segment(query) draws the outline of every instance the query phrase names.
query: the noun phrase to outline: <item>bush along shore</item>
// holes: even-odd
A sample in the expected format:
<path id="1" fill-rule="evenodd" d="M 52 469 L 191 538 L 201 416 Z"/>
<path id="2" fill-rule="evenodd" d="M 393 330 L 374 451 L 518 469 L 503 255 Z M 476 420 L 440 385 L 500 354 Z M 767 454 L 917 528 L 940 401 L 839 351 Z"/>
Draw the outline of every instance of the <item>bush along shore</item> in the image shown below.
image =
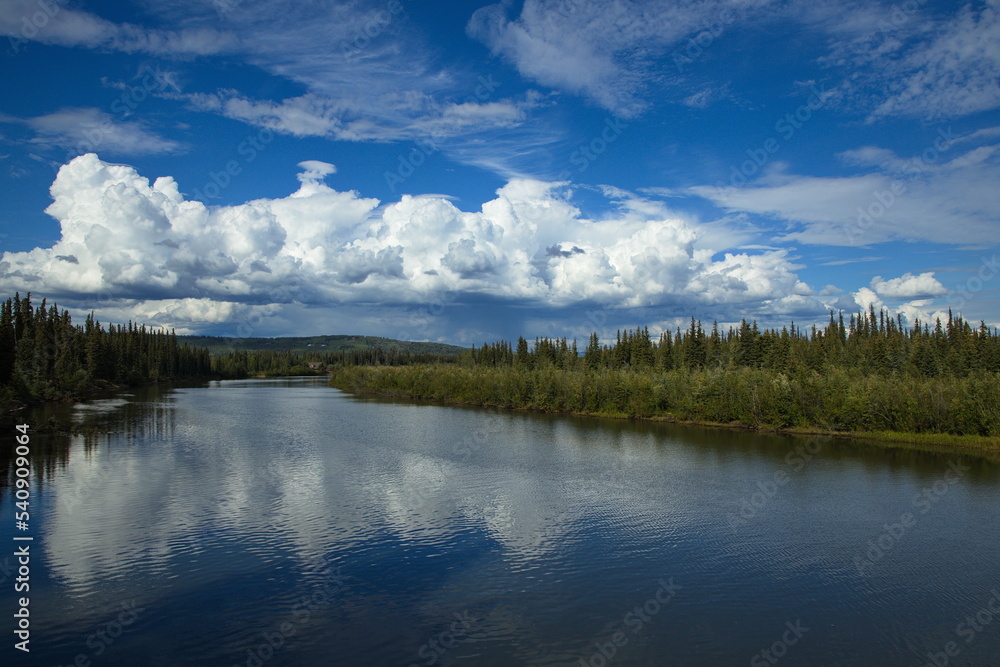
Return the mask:
<path id="1" fill-rule="evenodd" d="M 654 341 L 645 328 L 619 333 L 615 342 L 604 346 L 593 333 L 583 354 L 565 340 L 537 339 L 531 348 L 522 337 L 514 347 L 505 340 L 469 350 L 457 363 L 393 366 L 340 364 L 331 369 L 331 385 L 345 390 L 386 396 L 422 398 L 465 404 L 625 418 L 658 419 L 759 429 L 852 434 L 887 440 L 966 445 L 1000 450 L 1000 337 L 983 323 L 975 329 L 959 317 L 904 329 L 900 320 L 872 311 L 843 318 L 832 315 L 825 329 L 798 330 L 793 326 L 762 331 L 749 322 L 722 332 L 714 325 L 709 333 L 694 319 L 687 330 L 664 334 Z"/>

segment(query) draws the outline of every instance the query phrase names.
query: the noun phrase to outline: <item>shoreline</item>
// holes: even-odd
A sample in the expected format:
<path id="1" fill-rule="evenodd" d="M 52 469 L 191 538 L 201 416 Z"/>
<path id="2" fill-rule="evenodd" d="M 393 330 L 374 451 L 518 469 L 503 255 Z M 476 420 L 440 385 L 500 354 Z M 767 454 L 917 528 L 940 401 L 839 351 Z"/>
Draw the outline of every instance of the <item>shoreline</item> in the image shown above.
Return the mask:
<path id="1" fill-rule="evenodd" d="M 106 382 L 102 385 L 90 385 L 86 391 L 49 398 L 42 398 L 33 396 L 13 398 L 0 405 L 0 418 L 11 418 L 23 411 L 49 404 L 63 404 L 80 402 L 94 397 L 104 393 L 113 393 L 136 387 L 151 386 L 189 382 L 206 382 L 223 378 L 216 376 L 155 380 L 151 380 L 135 383 L 116 383 Z"/>
<path id="2" fill-rule="evenodd" d="M 42 398 L 34 396 L 11 398 L 0 404 L 0 417 L 14 415 L 25 410 L 48 404 L 73 403 L 86 400 L 107 392 L 112 393 L 136 387 L 206 382 L 228 380 L 281 378 L 288 377 L 323 377 L 329 374 L 325 373 L 298 375 L 289 375 L 283 374 L 275 375 L 263 373 L 251 374 L 240 377 L 228 377 L 216 374 L 201 376 L 150 380 L 134 383 L 114 383 L 101 381 L 105 383 L 91 385 L 83 392 L 68 394 L 52 398 Z"/>
<path id="3" fill-rule="evenodd" d="M 756 427 L 740 422 L 727 423 L 681 419 L 668 415 L 635 416 L 622 413 L 608 413 L 547 409 L 496 403 L 479 403 L 436 397 L 430 397 L 398 391 L 381 391 L 336 385 L 331 382 L 330 386 L 346 393 L 380 398 L 418 400 L 444 406 L 459 406 L 497 409 L 579 417 L 601 418 L 628 421 L 656 422 L 695 427 L 735 430 L 770 435 L 821 436 L 849 440 L 860 440 L 883 448 L 930 449 L 937 451 L 966 450 L 970 453 L 983 454 L 1000 454 L 1000 437 L 930 433 L 913 433 L 889 431 L 838 431 L 816 427 Z"/>

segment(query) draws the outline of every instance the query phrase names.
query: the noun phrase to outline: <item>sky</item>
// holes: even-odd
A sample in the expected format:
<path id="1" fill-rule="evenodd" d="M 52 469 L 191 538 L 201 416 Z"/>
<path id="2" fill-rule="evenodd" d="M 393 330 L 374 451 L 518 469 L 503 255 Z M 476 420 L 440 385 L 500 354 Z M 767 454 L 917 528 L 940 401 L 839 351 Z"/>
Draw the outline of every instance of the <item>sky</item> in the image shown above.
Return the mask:
<path id="1" fill-rule="evenodd" d="M 0 0 L 0 194 L 0 294 L 47 297 L 80 318 L 93 311 L 102 322 L 136 321 L 189 333 L 231 336 L 362 334 L 467 345 L 520 336 L 614 337 L 616 329 L 648 326 L 652 333 L 683 327 L 691 316 L 726 327 L 745 318 L 767 326 L 822 324 L 832 311 L 883 308 L 909 325 L 958 312 L 976 324 L 1000 325 L 1000 150 L 1000 1 L 652 0 L 537 0 L 486 2 L 215 0 Z"/>

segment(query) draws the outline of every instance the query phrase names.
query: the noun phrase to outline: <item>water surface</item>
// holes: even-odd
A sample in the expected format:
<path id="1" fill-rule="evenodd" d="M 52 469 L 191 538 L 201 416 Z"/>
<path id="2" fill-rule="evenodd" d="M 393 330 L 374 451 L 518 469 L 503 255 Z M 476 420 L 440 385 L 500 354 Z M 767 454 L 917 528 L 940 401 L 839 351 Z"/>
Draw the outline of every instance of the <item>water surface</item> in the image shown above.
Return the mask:
<path id="1" fill-rule="evenodd" d="M 189 388 L 142 388 L 75 406 L 49 406 L 25 417 L 33 423 L 70 418 L 84 434 L 32 436 L 31 657 L 12 651 L 13 575 L 0 571 L 5 650 L 22 664 L 69 665 L 81 655 L 95 665 L 766 665 L 923 665 L 945 656 L 951 665 L 1000 665 L 1000 617 L 988 608 L 1000 609 L 1000 467 L 968 454 L 878 449 L 851 441 L 770 436 L 730 431 L 352 398 L 313 379 L 220 382 Z M 0 540 L 14 545 L 14 500 L 8 485 L 0 498 Z"/>

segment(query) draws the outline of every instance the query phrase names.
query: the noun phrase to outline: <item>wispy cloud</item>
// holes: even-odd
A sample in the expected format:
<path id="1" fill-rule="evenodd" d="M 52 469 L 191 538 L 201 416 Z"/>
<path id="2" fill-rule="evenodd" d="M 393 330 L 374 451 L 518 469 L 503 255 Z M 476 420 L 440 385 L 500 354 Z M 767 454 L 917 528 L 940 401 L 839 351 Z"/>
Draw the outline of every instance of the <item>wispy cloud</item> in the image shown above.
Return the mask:
<path id="1" fill-rule="evenodd" d="M 686 106 L 699 109 L 706 109 L 712 104 L 725 98 L 728 93 L 726 86 L 716 88 L 706 88 L 683 99 L 682 103 Z"/>
<path id="2" fill-rule="evenodd" d="M 349 141 L 378 141 L 471 135 L 491 129 L 509 129 L 523 122 L 538 98 L 535 93 L 518 94 L 486 74 L 436 63 L 433 51 L 410 23 L 401 3 L 368 2 L 313 4 L 240 0 L 221 16 L 208 2 L 150 2 L 149 9 L 178 27 L 174 30 L 152 30 L 128 24 L 116 24 L 88 12 L 60 6 L 42 30 L 31 32 L 32 38 L 42 43 L 177 56 L 207 55 L 225 53 L 306 88 L 305 94 L 281 99 L 258 99 L 242 91 L 229 89 L 159 95 L 183 99 L 194 108 L 296 136 L 320 136 Z M 8 34 L 17 35 L 28 4 L 4 3 L 0 12 L 0 25 Z"/>
<path id="3" fill-rule="evenodd" d="M 527 111 L 535 105 L 531 94 L 519 100 L 469 101 L 458 103 L 441 102 L 429 96 L 401 95 L 392 93 L 378 99 L 364 98 L 330 98 L 312 93 L 279 101 L 249 99 L 231 88 L 214 93 L 170 94 L 164 96 L 184 100 L 193 108 L 217 113 L 222 116 L 298 137 L 314 136 L 353 141 L 411 140 L 430 137 L 443 138 L 467 135 L 490 130 L 512 128 L 524 122 Z"/>
<path id="4" fill-rule="evenodd" d="M 131 53 L 140 52 L 158 55 L 183 56 L 200 56 L 235 51 L 239 42 L 231 33 L 207 27 L 182 28 L 177 30 L 150 29 L 128 23 L 116 24 L 89 12 L 74 8 L 60 1 L 46 4 L 47 11 L 42 12 L 40 2 L 26 0 L 14 0 L 0 3 L 0 34 L 16 40 L 28 40 L 60 46 L 102 49 Z"/>
<path id="5" fill-rule="evenodd" d="M 67 107 L 46 115 L 23 119 L 6 116 L 0 118 L 0 122 L 23 124 L 34 130 L 35 135 L 29 142 L 47 146 L 52 146 L 66 149 L 72 155 L 95 151 L 132 156 L 183 152 L 185 146 L 179 142 L 159 136 L 140 121 L 124 121 L 116 119 L 109 114 L 96 108 Z"/>
<path id="6" fill-rule="evenodd" d="M 829 53 L 819 61 L 841 77 L 839 89 L 846 107 L 866 115 L 869 123 L 893 117 L 916 117 L 926 119 L 953 118 L 1000 107 L 1000 21 L 996 0 L 979 0 L 966 4 L 939 7 L 925 2 L 896 3 L 826 2 L 798 6 L 799 19 L 829 37 Z"/>
<path id="7" fill-rule="evenodd" d="M 951 158 L 938 150 L 905 160 L 887 149 L 868 147 L 848 152 L 846 156 L 853 165 L 870 168 L 865 173 L 842 177 L 820 177 L 780 173 L 773 173 L 752 186 L 740 188 L 693 187 L 690 192 L 710 200 L 727 211 L 757 214 L 781 221 L 785 228 L 776 232 L 779 240 L 843 246 L 864 245 L 894 240 L 918 240 L 947 244 L 1000 244 L 1000 204 L 995 195 L 995 186 L 1000 180 L 1000 149 L 987 145 L 970 149 Z"/>
<path id="8" fill-rule="evenodd" d="M 516 18 L 509 16 L 510 5 L 502 3 L 481 8 L 472 15 L 467 27 L 468 34 L 488 46 L 494 54 L 507 60 L 525 77 L 542 85 L 588 98 L 599 106 L 625 117 L 636 116 L 648 106 L 642 94 L 663 66 L 655 63 L 669 46 L 708 23 L 712 12 L 728 8 L 731 3 L 653 2 L 640 4 L 623 2 L 581 2 L 577 0 L 526 0 Z"/>
<path id="9" fill-rule="evenodd" d="M 767 30 L 792 21 L 827 46 L 820 60 L 840 82 L 836 92 L 848 106 L 864 112 L 871 121 L 888 116 L 954 117 L 1000 107 L 1000 18 L 995 0 L 972 3 L 951 14 L 935 13 L 923 3 L 835 2 L 827 0 L 782 2 L 650 2 L 641 4 L 623 2 L 579 2 L 575 0 L 525 0 L 519 14 L 511 16 L 509 3 L 499 3 L 478 9 L 468 23 L 468 33 L 488 46 L 492 52 L 510 62 L 522 75 L 543 85 L 581 96 L 622 116 L 636 115 L 648 108 L 651 84 L 674 91 L 667 97 L 699 109 L 713 101 L 728 82 L 719 78 L 694 93 L 681 84 L 707 49 L 725 49 L 731 33 L 742 29 Z"/>
<path id="10" fill-rule="evenodd" d="M 884 260 L 884 257 L 876 256 L 868 256 L 864 257 L 837 260 L 833 260 L 819 263 L 822 266 L 841 266 L 855 263 L 872 262 Z"/>
<path id="11" fill-rule="evenodd" d="M 238 90 L 203 91 L 180 96 L 196 108 L 296 136 L 319 136 L 348 141 L 394 141 L 433 140 L 437 149 L 462 163 L 476 165 L 508 176 L 518 172 L 516 151 L 499 156 L 493 146 L 510 140 L 515 147 L 531 144 L 538 151 L 551 139 L 551 133 L 527 126 L 531 115 L 544 98 L 515 81 L 499 79 L 490 71 L 478 72 L 461 63 L 444 63 L 421 29 L 410 20 L 404 3 L 365 1 L 321 5 L 244 0 L 225 15 L 224 24 L 246 46 L 239 56 L 271 74 L 296 82 L 307 89 L 302 95 L 280 99 L 262 99 Z M 179 10 L 176 3 L 156 3 L 156 10 L 166 18 L 217 24 L 219 19 L 196 3 L 186 2 Z M 487 132 L 503 134 L 494 141 L 477 140 Z"/>
<path id="12" fill-rule="evenodd" d="M 884 62 L 884 67 L 879 67 L 890 95 L 872 113 L 871 119 L 894 115 L 905 115 L 935 118 L 962 116 L 999 107 L 1000 103 L 1000 7 L 995 0 L 991 0 L 976 7 L 972 3 L 961 8 L 956 16 L 933 26 L 928 36 L 904 51 L 902 57 Z"/>

